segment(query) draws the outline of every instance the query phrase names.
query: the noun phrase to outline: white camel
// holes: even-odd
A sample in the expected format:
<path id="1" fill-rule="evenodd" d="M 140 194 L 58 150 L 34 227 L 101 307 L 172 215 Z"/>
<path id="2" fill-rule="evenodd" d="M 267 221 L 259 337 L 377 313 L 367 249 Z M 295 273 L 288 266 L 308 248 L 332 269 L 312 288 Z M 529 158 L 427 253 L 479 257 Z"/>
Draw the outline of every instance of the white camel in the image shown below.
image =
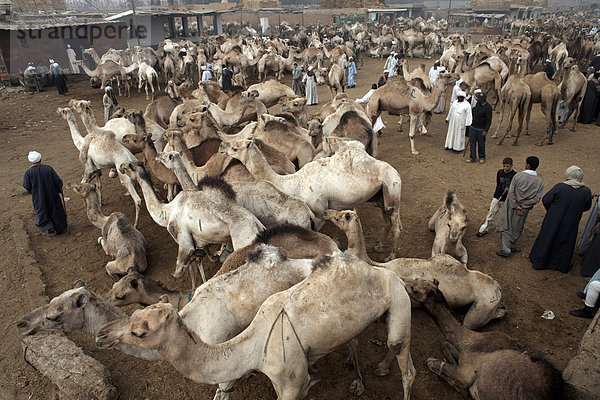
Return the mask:
<path id="1" fill-rule="evenodd" d="M 432 256 L 439 254 L 448 254 L 453 256 L 465 265 L 467 264 L 468 256 L 467 251 L 462 242 L 462 238 L 465 233 L 468 220 L 466 210 L 459 201 L 455 193 L 449 191 L 445 196 L 443 205 L 435 212 L 428 223 L 428 227 L 430 231 L 435 231 L 436 234 L 432 248 Z"/>
<path id="2" fill-rule="evenodd" d="M 149 98 L 148 91 L 148 86 L 150 86 L 152 95 L 151 97 L 151 101 L 154 101 L 155 85 L 156 85 L 157 90 L 160 91 L 160 86 L 158 78 L 158 74 L 154 68 L 144 62 L 139 65 L 138 76 L 139 80 L 138 87 L 138 91 L 140 90 L 143 84 L 146 94 L 146 100 L 150 99 Z"/>

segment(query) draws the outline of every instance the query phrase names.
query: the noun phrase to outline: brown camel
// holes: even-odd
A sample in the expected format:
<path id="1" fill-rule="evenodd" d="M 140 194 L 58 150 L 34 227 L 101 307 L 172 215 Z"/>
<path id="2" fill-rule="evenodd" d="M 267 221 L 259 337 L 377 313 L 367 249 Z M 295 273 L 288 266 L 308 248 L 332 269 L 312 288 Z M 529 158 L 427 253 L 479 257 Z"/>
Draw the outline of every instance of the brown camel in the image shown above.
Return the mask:
<path id="1" fill-rule="evenodd" d="M 491 84 L 493 85 L 493 89 L 496 95 L 496 101 L 494 105 L 494 110 L 500 100 L 501 102 L 501 77 L 499 72 L 495 70 L 487 63 L 482 63 L 482 64 L 465 72 L 460 73 L 460 79 L 461 77 L 467 86 L 472 87 L 486 88 Z"/>
<path id="2" fill-rule="evenodd" d="M 169 119 L 173 111 L 177 105 L 181 104 L 181 97 L 177 88 L 173 81 L 169 81 L 165 90 L 165 93 L 158 93 L 155 99 L 149 103 L 144 112 L 144 117 L 153 121 L 160 125 L 162 128 L 167 129 L 169 125 Z"/>
<path id="3" fill-rule="evenodd" d="M 573 113 L 573 121 L 572 132 L 576 131 L 576 125 L 581 105 L 587 89 L 587 80 L 583 73 L 581 73 L 573 58 L 568 57 L 563 72 L 563 78 L 558 87 L 561 97 L 564 102 L 559 111 L 559 115 L 562 115 L 564 107 L 570 107 L 567 116 L 561 121 L 561 127 L 564 127 Z"/>
<path id="4" fill-rule="evenodd" d="M 518 127 L 516 136 L 513 145 L 516 146 L 523 126 L 523 120 L 528 109 L 531 98 L 531 91 L 529 87 L 523 79 L 525 68 L 524 60 L 519 57 L 511 65 L 511 72 L 513 72 L 503 86 L 501 92 L 502 103 L 500 119 L 495 132 L 492 138 L 498 138 L 497 134 L 504 117 L 504 112 L 507 102 L 510 109 L 509 122 L 506 133 L 496 144 L 501 145 L 506 137 L 509 135 L 514 117 L 518 110 Z M 517 73 L 517 68 L 524 72 Z"/>
<path id="5" fill-rule="evenodd" d="M 440 97 L 445 90 L 448 83 L 453 79 L 452 75 L 443 73 L 439 75 L 432 93 L 428 95 L 426 95 L 416 87 L 407 84 L 404 78 L 395 76 L 388 79 L 387 83 L 374 91 L 368 103 L 369 117 L 373 124 L 383 111 L 393 112 L 410 115 L 410 130 L 409 135 L 411 147 L 411 153 L 415 155 L 420 153 L 415 149 L 414 137 L 416 133 L 417 123 L 423 113 L 432 111 L 436 107 Z"/>
<path id="6" fill-rule="evenodd" d="M 536 359 L 526 352 L 512 339 L 504 333 L 495 331 L 487 332 L 478 332 L 472 331 L 459 324 L 452 314 L 443 296 L 434 284 L 426 281 L 414 281 L 406 280 L 407 289 L 412 299 L 420 303 L 434 320 L 446 339 L 441 348 L 448 361 L 430 358 L 426 362 L 427 368 L 445 380 L 466 398 L 469 393 L 472 398 L 480 400 L 505 399 L 532 400 L 558 400 L 564 398 L 564 382 L 560 372 L 550 363 L 542 359 Z"/>
<path id="7" fill-rule="evenodd" d="M 344 92 L 345 77 L 345 73 L 343 68 L 336 62 L 330 66 L 329 70 L 323 69 L 319 70 L 319 74 L 323 77 L 327 86 L 328 86 L 333 100 L 340 91 Z"/>
<path id="8" fill-rule="evenodd" d="M 527 110 L 525 134 L 529 136 L 529 125 L 531 114 L 532 105 L 535 103 L 540 103 L 542 112 L 544 113 L 546 120 L 546 135 L 538 145 L 543 145 L 546 139 L 548 144 L 552 144 L 554 134 L 556 133 L 558 121 L 558 112 L 560 92 L 554 82 L 548 78 L 546 73 L 542 71 L 535 74 L 526 75 L 523 80 L 529 87 L 531 91 L 531 99 Z"/>

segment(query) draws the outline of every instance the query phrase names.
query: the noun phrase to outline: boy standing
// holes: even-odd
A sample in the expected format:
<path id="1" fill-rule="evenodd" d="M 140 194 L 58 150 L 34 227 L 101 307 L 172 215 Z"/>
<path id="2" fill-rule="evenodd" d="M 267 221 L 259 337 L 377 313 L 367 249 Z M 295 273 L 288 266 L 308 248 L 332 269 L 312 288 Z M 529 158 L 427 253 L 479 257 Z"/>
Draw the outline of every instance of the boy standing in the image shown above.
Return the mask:
<path id="1" fill-rule="evenodd" d="M 498 211 L 503 205 L 507 195 L 508 189 L 513 178 L 516 173 L 513 168 L 513 160 L 509 157 L 503 158 L 503 168 L 497 171 L 496 186 L 492 201 L 491 200 L 489 212 L 485 220 L 475 236 L 482 237 L 488 233 L 488 228 L 489 224 L 494 218 Z"/>

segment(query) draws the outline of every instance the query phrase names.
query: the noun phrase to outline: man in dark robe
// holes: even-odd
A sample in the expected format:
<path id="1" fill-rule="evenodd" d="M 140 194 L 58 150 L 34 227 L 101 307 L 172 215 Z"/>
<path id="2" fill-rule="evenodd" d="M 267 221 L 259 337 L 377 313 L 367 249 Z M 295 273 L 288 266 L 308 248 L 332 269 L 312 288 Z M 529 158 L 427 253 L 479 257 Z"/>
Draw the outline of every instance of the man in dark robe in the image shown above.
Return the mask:
<path id="1" fill-rule="evenodd" d="M 233 74 L 227 67 L 223 67 L 222 72 L 222 90 L 224 91 L 231 90 L 232 86 L 232 82 Z"/>
<path id="2" fill-rule="evenodd" d="M 581 275 L 587 277 L 594 275 L 596 271 L 600 269 L 600 194 L 595 194 L 594 197 L 598 197 L 590 212 L 589 216 L 583 231 L 577 244 L 579 254 L 583 255 Z"/>
<path id="3" fill-rule="evenodd" d="M 50 71 L 52 75 L 53 79 L 58 91 L 58 93 L 62 95 L 68 93 L 68 89 L 66 84 L 66 80 L 64 72 L 60 66 L 52 59 L 50 59 Z"/>
<path id="4" fill-rule="evenodd" d="M 541 199 L 543 190 L 543 180 L 537 176 L 536 170 L 539 165 L 539 160 L 536 156 L 531 156 L 526 158 L 525 170 L 516 174 L 512 180 L 508 191 L 508 195 L 504 205 L 502 206 L 496 226 L 496 231 L 501 234 L 502 249 L 495 254 L 504 257 L 510 256 L 511 252 L 518 252 L 522 251 L 516 245 L 517 240 L 519 239 L 523 231 L 525 222 L 529 212 Z"/>
<path id="5" fill-rule="evenodd" d="M 295 94 L 299 96 L 303 96 L 305 95 L 305 91 L 304 86 L 302 82 L 303 78 L 303 74 L 302 69 L 296 62 L 294 62 L 293 67 L 294 67 L 293 74 L 293 89 Z"/>
<path id="6" fill-rule="evenodd" d="M 579 223 L 583 212 L 589 210 L 591 206 L 592 196 L 590 189 L 582 184 L 583 172 L 578 166 L 571 166 L 566 171 L 566 181 L 558 183 L 543 197 L 542 202 L 547 211 L 539 233 L 533 246 L 529 257 L 535 269 L 547 269 L 558 270 L 564 273 L 569 272 L 576 241 Z"/>
<path id="7" fill-rule="evenodd" d="M 51 166 L 41 164 L 41 154 L 32 150 L 28 156 L 29 161 L 33 164 L 25 173 L 23 180 L 23 186 L 32 196 L 32 200 L 36 217 L 36 226 L 43 232 L 61 234 L 67 227 L 67 221 L 62 198 L 62 180 Z"/>
<path id="8" fill-rule="evenodd" d="M 600 104 L 600 72 L 596 72 L 592 78 L 587 81 L 587 87 L 585 95 L 580 107 L 580 111 L 578 119 L 578 122 L 584 124 L 589 124 L 592 122 L 597 120 L 599 112 Z"/>
<path id="9" fill-rule="evenodd" d="M 545 62 L 544 67 L 544 71 L 546 74 L 549 80 L 552 80 L 554 76 L 555 72 L 554 68 L 550 59 L 546 59 Z"/>

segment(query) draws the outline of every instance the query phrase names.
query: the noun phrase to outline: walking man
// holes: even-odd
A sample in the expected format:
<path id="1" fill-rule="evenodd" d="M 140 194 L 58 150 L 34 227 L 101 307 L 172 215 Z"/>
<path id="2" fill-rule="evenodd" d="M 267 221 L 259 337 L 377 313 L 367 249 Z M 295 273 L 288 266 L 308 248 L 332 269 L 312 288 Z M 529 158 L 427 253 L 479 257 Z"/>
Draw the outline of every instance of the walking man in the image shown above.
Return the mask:
<path id="1" fill-rule="evenodd" d="M 302 68 L 299 66 L 297 62 L 293 62 L 293 89 L 295 94 L 299 96 L 303 96 L 305 95 L 304 86 L 302 82 L 303 76 Z"/>
<path id="2" fill-rule="evenodd" d="M 525 170 L 516 174 L 512 180 L 505 203 L 501 210 L 497 223 L 496 231 L 501 235 L 502 249 L 495 253 L 502 257 L 509 257 L 512 252 L 518 252 L 522 251 L 515 245 L 523 231 L 525 222 L 529 212 L 541 199 L 544 185 L 542 180 L 537 174 L 536 170 L 539 165 L 539 159 L 535 156 L 528 156 L 525 165 Z"/>
<path id="3" fill-rule="evenodd" d="M 488 233 L 488 228 L 489 224 L 503 205 L 506 199 L 511 182 L 516 173 L 513 168 L 513 160 L 509 157 L 503 158 L 503 168 L 497 171 L 496 182 L 496 186 L 490 206 L 488 214 L 482 225 L 480 227 L 476 235 L 478 237 L 482 237 Z"/>

